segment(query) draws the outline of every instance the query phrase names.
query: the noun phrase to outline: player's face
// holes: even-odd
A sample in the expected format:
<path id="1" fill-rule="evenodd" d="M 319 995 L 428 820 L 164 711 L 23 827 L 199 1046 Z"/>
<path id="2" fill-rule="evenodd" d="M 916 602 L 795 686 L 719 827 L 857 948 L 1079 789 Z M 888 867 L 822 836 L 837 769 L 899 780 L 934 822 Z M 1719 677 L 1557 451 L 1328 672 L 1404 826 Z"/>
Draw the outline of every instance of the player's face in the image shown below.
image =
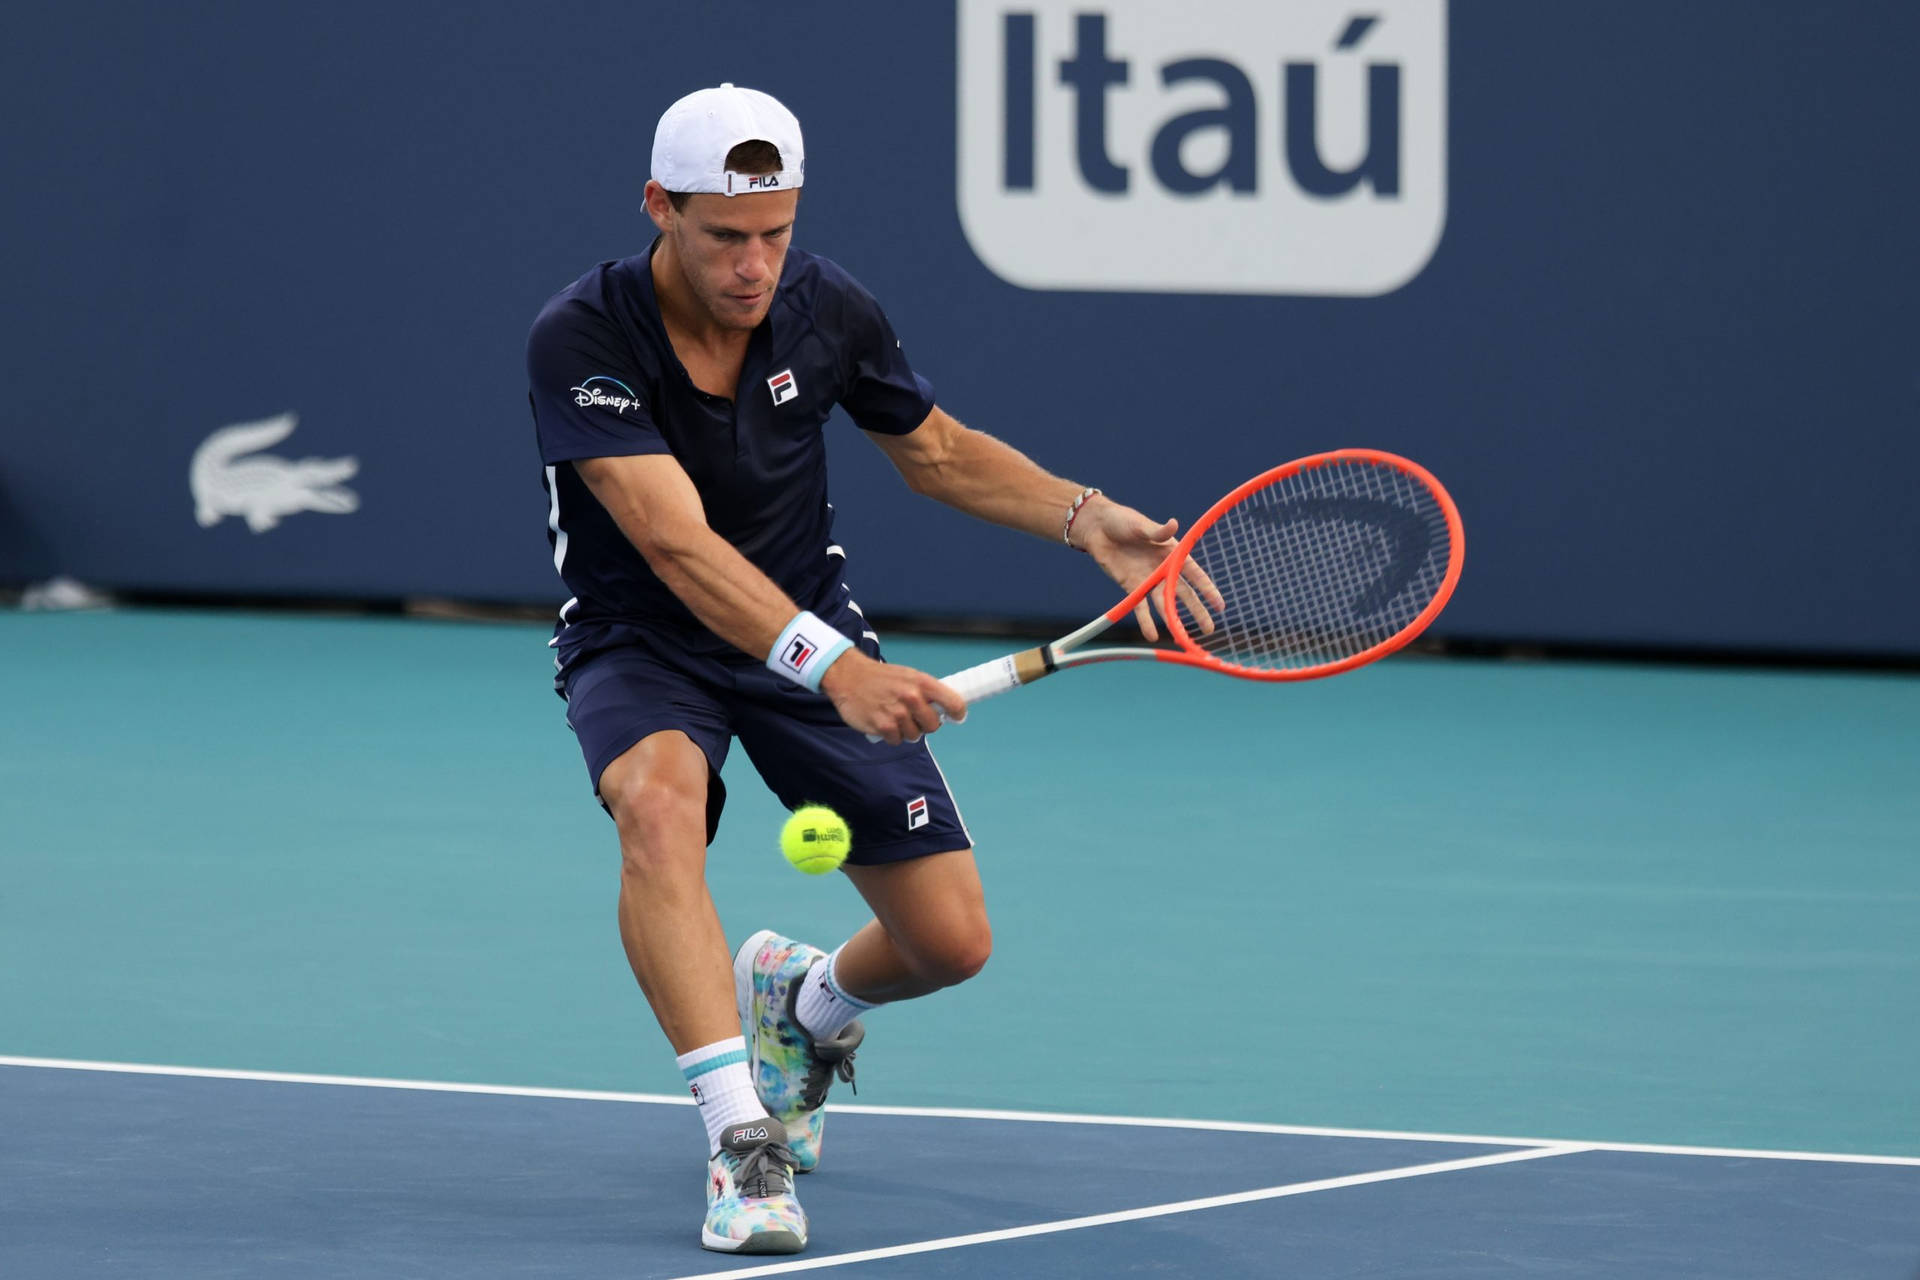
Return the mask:
<path id="1" fill-rule="evenodd" d="M 767 314 L 785 262 L 800 193 L 792 190 L 729 197 L 715 194 L 692 194 L 662 229 L 673 241 L 680 268 L 693 294 L 722 328 L 750 330 L 758 326 Z"/>

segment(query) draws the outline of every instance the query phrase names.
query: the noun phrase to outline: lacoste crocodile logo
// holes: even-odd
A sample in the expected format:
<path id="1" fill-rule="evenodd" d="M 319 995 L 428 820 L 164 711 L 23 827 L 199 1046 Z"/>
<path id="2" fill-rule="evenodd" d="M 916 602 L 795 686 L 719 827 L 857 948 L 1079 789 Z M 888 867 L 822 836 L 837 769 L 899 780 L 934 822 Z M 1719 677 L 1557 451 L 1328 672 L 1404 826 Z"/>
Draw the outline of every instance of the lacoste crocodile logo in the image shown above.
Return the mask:
<path id="1" fill-rule="evenodd" d="M 358 495 L 340 484 L 357 473 L 359 464 L 355 457 L 286 459 L 258 452 L 289 438 L 297 426 L 298 416 L 290 411 L 261 421 L 231 425 L 215 431 L 195 450 L 190 467 L 190 484 L 198 525 L 209 528 L 229 515 L 243 518 L 251 532 L 262 533 L 276 527 L 284 516 L 308 511 L 343 515 L 358 510 Z"/>

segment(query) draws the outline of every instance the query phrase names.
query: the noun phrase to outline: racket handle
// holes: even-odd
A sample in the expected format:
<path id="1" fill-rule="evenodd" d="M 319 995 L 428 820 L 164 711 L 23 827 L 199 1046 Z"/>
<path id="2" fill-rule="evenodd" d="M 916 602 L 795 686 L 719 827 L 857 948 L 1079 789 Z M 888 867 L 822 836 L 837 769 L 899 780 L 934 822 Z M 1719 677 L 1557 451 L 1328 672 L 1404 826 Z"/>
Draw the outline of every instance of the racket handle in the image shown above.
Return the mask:
<path id="1" fill-rule="evenodd" d="M 947 676 L 942 680 L 969 704 L 1010 691 L 1023 683 L 1015 665 L 1015 655 L 1006 655 Z"/>
<path id="2" fill-rule="evenodd" d="M 1054 669 L 1046 646 L 1003 656 L 947 676 L 942 680 L 970 705 L 980 700 L 1007 692 L 1049 673 Z M 875 742 L 881 741 L 878 735 L 867 734 L 868 741 Z M 947 722 L 946 715 L 936 709 L 942 721 Z"/>

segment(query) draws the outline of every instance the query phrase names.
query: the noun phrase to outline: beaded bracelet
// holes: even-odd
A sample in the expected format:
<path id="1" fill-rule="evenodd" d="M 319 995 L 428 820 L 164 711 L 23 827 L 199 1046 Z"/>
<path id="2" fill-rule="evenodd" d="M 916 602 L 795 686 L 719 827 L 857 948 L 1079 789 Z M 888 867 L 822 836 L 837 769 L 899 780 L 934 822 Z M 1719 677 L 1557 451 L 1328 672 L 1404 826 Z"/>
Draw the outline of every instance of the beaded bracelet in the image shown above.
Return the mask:
<path id="1" fill-rule="evenodd" d="M 1077 496 L 1068 508 L 1063 529 L 1063 542 L 1071 548 L 1084 551 L 1084 548 L 1077 547 L 1071 542 L 1070 535 L 1073 524 L 1084 503 L 1091 497 L 1103 493 L 1099 488 L 1087 487 Z"/>

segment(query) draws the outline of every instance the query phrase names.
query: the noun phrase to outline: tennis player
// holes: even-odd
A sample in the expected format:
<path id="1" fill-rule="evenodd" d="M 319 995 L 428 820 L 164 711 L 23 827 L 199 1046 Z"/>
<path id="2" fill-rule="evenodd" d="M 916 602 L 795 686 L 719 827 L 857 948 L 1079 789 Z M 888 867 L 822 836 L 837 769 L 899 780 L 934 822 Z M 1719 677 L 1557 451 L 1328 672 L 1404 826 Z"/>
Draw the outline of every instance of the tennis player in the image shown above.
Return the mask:
<path id="1" fill-rule="evenodd" d="M 1177 530 L 1047 472 L 1008 445 L 956 422 L 910 365 L 877 301 L 834 262 L 790 247 L 805 166 L 796 118 L 770 95 L 726 84 L 677 100 L 658 121 L 644 203 L 658 234 L 646 253 L 597 266 L 546 304 L 529 335 L 530 398 L 543 460 L 553 561 L 571 593 L 555 630 L 556 680 L 598 798 L 616 823 L 622 857 L 617 919 L 628 961 L 698 1101 L 710 1152 L 703 1245 L 727 1252 L 790 1253 L 805 1248 L 808 1226 L 791 1177 L 819 1162 L 824 1098 L 834 1078 L 849 1081 L 867 1010 L 960 983 L 979 971 L 991 951 L 990 927 L 969 836 L 924 737 L 966 712 L 961 697 L 926 673 L 882 661 L 878 640 L 845 586 L 844 553 L 833 538 L 822 427 L 836 403 L 885 452 L 911 489 L 975 516 L 1084 550 L 1123 587 L 1142 581 L 1169 552 Z M 875 917 L 831 954 L 767 930 L 751 937 L 732 962 L 703 869 L 725 798 L 720 768 L 735 737 L 782 804 L 825 803 L 850 821 L 854 850 L 846 871 Z"/>

